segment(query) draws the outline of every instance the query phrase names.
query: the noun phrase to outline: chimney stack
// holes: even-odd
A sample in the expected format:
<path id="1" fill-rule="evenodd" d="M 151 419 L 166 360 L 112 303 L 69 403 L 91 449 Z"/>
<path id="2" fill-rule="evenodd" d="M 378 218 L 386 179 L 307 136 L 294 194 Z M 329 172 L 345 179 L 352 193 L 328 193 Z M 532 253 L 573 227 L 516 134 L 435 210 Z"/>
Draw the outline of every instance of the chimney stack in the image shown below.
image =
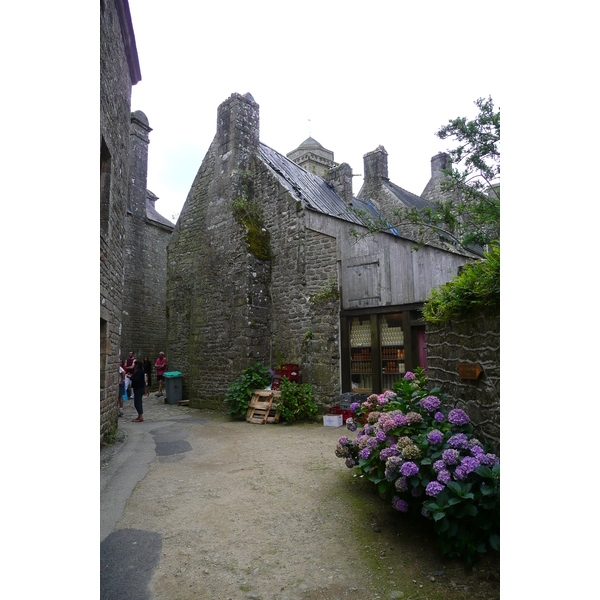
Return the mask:
<path id="1" fill-rule="evenodd" d="M 364 155 L 363 159 L 364 163 L 364 174 L 365 182 L 370 181 L 379 181 L 382 179 L 388 179 L 388 154 L 384 147 L 380 144 L 375 150 Z"/>
<path id="2" fill-rule="evenodd" d="M 449 154 L 444 152 L 440 152 L 431 158 L 431 178 L 437 178 L 445 176 L 442 170 L 446 169 L 451 168 L 452 164 Z"/>
<path id="3" fill-rule="evenodd" d="M 249 93 L 242 95 L 234 93 L 218 107 L 217 126 L 217 137 L 218 141 L 217 160 L 221 162 L 221 173 L 237 169 L 245 170 L 249 168 L 250 158 L 258 150 L 259 138 L 259 106 Z"/>
<path id="4" fill-rule="evenodd" d="M 352 168 L 347 163 L 343 163 L 335 167 L 328 169 L 325 180 L 333 185 L 336 192 L 344 202 L 347 205 L 351 204 L 353 199 L 352 188 Z"/>

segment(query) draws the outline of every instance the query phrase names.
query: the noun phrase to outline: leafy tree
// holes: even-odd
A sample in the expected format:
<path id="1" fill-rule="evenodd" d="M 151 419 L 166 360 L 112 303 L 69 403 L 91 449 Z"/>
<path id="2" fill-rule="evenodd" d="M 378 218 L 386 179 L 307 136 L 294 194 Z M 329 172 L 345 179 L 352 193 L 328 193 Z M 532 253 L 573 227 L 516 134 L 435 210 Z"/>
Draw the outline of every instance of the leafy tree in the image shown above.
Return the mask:
<path id="1" fill-rule="evenodd" d="M 449 152 L 453 167 L 443 170 L 446 177 L 440 184 L 442 192 L 458 192 L 444 195 L 448 198 L 441 202 L 439 207 L 426 209 L 425 220 L 438 221 L 448 227 L 450 233 L 462 246 L 475 245 L 487 245 L 500 240 L 500 111 L 494 112 L 493 98 L 479 98 L 475 103 L 480 112 L 475 119 L 470 121 L 463 117 L 458 117 L 439 129 L 436 135 L 441 139 L 455 138 L 459 145 Z M 454 165 L 462 165 L 462 170 L 457 169 Z"/>

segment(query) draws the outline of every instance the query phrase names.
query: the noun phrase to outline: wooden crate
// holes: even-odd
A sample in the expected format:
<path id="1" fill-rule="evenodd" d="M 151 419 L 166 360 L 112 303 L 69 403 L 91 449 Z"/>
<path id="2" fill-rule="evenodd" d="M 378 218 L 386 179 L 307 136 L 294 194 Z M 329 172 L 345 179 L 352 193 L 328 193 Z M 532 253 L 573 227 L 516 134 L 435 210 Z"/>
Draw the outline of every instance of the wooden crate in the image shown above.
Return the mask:
<path id="1" fill-rule="evenodd" d="M 260 424 L 273 423 L 278 423 L 280 416 L 279 412 L 273 406 L 281 395 L 280 390 L 255 390 L 252 397 L 247 413 L 246 418 L 247 422 Z"/>

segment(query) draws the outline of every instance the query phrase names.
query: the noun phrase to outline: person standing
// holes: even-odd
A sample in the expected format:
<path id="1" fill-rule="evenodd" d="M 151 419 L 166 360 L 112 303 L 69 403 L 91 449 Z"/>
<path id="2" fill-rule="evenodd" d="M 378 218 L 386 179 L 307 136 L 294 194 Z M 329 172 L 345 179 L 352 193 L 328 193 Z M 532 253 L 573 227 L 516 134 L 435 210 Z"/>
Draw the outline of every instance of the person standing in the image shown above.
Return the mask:
<path id="1" fill-rule="evenodd" d="M 134 364 L 134 371 L 131 380 L 134 396 L 134 402 L 135 408 L 138 413 L 138 417 L 132 421 L 134 422 L 143 422 L 143 413 L 142 400 L 145 388 L 145 374 L 143 368 L 143 362 L 140 360 L 136 360 Z"/>
<path id="2" fill-rule="evenodd" d="M 146 384 L 145 395 L 149 397 L 149 388 L 151 384 L 152 365 L 148 357 L 148 356 L 144 357 L 143 366 L 146 378 Z"/>
<path id="3" fill-rule="evenodd" d="M 159 388 L 157 396 L 162 396 L 162 383 L 164 380 L 164 374 L 167 368 L 166 363 L 166 358 L 164 352 L 160 352 L 158 357 L 155 363 L 157 374 L 157 380 L 159 384 Z"/>
<path id="4" fill-rule="evenodd" d="M 131 388 L 130 390 L 131 382 L 131 378 L 133 374 L 134 370 L 134 366 L 136 359 L 133 352 L 129 352 L 129 355 L 125 362 L 126 380 L 126 388 L 131 396 Z"/>

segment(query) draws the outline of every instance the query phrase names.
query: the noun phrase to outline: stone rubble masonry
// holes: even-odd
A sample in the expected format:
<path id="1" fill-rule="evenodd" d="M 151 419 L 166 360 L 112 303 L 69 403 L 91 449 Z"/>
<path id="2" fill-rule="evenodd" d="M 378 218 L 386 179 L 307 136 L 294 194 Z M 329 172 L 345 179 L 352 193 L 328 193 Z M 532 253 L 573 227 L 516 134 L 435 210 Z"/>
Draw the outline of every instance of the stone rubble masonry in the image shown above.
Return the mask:
<path id="1" fill-rule="evenodd" d="M 431 387 L 439 386 L 448 394 L 446 401 L 448 405 L 464 409 L 474 423 L 477 437 L 488 442 L 498 454 L 500 450 L 500 317 L 492 317 L 479 315 L 471 319 L 455 321 L 443 326 L 426 325 L 428 375 Z M 477 380 L 460 379 L 458 374 L 459 370 L 459 363 L 479 363 L 483 370 Z"/>
<path id="2" fill-rule="evenodd" d="M 167 287 L 167 357 L 170 367 L 183 372 L 183 396 L 190 399 L 190 406 L 225 410 L 224 397 L 228 387 L 239 377 L 242 370 L 257 361 L 276 368 L 281 363 L 300 363 L 304 381 L 311 384 L 318 404 L 329 403 L 339 392 L 339 303 L 313 310 L 310 300 L 331 278 L 337 283 L 337 263 L 335 239 L 306 229 L 302 202 L 291 195 L 258 156 L 259 107 L 249 95 L 234 94 L 218 108 L 217 132 L 198 172 L 168 246 Z M 245 242 L 246 228 L 233 217 L 232 205 L 240 198 L 259 207 L 264 227 L 270 234 L 271 259 L 259 260 Z"/>
<path id="3" fill-rule="evenodd" d="M 166 284 L 167 254 L 166 249 L 173 227 L 148 219 L 146 210 L 147 198 L 153 203 L 157 198 L 146 189 L 147 179 L 149 134 L 152 130 L 145 114 L 141 110 L 131 114 L 131 125 L 130 129 L 131 149 L 130 156 L 131 168 L 125 238 L 125 264 L 122 348 L 124 357 L 132 350 L 138 359 L 148 356 L 153 364 L 160 351 L 165 351 L 166 339 Z"/>
<path id="4" fill-rule="evenodd" d="M 454 195 L 452 192 L 442 191 L 440 186 L 442 181 L 447 177 L 441 170 L 452 168 L 452 163 L 449 154 L 441 152 L 431 158 L 431 177 L 423 191 L 421 197 L 430 202 L 434 203 L 449 199 Z"/>
<path id="5" fill-rule="evenodd" d="M 353 198 L 352 187 L 352 168 L 346 163 L 342 163 L 336 167 L 330 168 L 325 176 L 325 180 L 331 183 L 339 197 L 349 206 L 352 202 Z"/>
<path id="6" fill-rule="evenodd" d="M 117 403 L 119 358 L 121 351 L 123 284 L 123 254 L 125 231 L 125 219 L 129 173 L 129 130 L 131 95 L 131 88 L 139 79 L 131 80 L 131 73 L 139 75 L 139 66 L 132 29 L 127 36 L 128 48 L 124 44 L 125 26 L 121 21 L 125 13 L 131 27 L 127 3 L 122 1 L 103 0 L 100 9 L 100 93 L 101 175 L 100 279 L 100 440 L 102 441 L 109 430 L 117 424 Z"/>

